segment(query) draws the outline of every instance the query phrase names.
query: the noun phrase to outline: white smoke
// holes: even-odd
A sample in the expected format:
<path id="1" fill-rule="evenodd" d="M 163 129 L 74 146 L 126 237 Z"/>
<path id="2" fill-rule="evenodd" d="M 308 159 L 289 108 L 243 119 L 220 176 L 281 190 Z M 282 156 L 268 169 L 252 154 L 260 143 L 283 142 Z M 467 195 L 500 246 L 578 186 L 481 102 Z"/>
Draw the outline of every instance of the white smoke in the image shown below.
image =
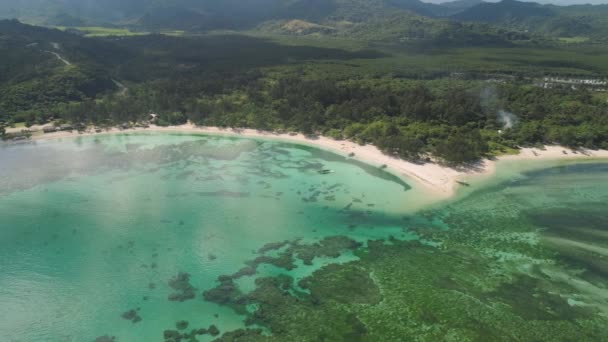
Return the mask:
<path id="1" fill-rule="evenodd" d="M 499 99 L 498 92 L 494 84 L 488 83 L 481 89 L 480 96 L 480 104 L 484 110 L 488 115 L 493 115 L 490 113 L 496 113 L 497 121 L 502 125 L 502 129 L 509 129 L 514 127 L 519 121 L 518 117 L 514 114 L 506 110 L 502 109 L 504 105 Z"/>
<path id="2" fill-rule="evenodd" d="M 518 119 L 516 115 L 510 112 L 504 110 L 500 110 L 497 112 L 498 120 L 502 125 L 503 123 L 503 129 L 508 129 L 513 127 L 518 121 Z"/>

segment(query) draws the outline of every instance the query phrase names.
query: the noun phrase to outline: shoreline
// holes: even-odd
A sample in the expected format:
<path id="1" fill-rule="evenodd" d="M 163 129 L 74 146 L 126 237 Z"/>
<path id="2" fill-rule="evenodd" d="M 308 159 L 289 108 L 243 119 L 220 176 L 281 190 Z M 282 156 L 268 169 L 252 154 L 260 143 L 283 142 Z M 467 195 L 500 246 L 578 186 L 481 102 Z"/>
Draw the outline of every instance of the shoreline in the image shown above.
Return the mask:
<path id="1" fill-rule="evenodd" d="M 368 144 L 363 146 L 349 140 L 336 140 L 322 136 L 311 138 L 298 134 L 277 133 L 250 129 L 239 129 L 197 126 L 190 124 L 165 127 L 152 125 L 148 128 L 134 128 L 124 129 L 112 128 L 99 133 L 89 130 L 83 133 L 72 131 L 65 131 L 42 134 L 35 134 L 31 137 L 31 141 L 124 133 L 147 132 L 182 133 L 202 134 L 249 138 L 261 138 L 288 142 L 316 147 L 378 167 L 386 165 L 385 170 L 397 176 L 415 187 L 419 185 L 440 200 L 453 197 L 456 193 L 459 186 L 458 181 L 469 180 L 482 176 L 488 176 L 496 173 L 496 164 L 501 161 L 534 160 L 577 160 L 608 159 L 608 150 L 579 150 L 575 151 L 561 146 L 546 146 L 542 149 L 534 148 L 521 148 L 518 155 L 507 155 L 498 157 L 494 160 L 484 159 L 475 165 L 459 168 L 452 168 L 432 162 L 417 164 L 384 154 L 376 147 Z"/>

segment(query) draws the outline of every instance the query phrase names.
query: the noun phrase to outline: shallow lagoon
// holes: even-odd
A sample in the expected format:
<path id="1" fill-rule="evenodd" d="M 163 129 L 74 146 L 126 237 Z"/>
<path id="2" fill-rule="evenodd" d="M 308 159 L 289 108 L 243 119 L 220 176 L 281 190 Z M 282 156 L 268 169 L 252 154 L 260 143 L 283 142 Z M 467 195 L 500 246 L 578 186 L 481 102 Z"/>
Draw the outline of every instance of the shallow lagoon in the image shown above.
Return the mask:
<path id="1" fill-rule="evenodd" d="M 8 340 L 45 341 L 92 341 L 100 335 L 116 336 L 118 341 L 161 341 L 164 329 L 175 329 L 176 321 L 187 320 L 192 328 L 205 328 L 214 323 L 222 332 L 245 327 L 243 322 L 259 305 L 252 297 L 247 312 L 236 313 L 230 298 L 220 304 L 203 300 L 203 292 L 218 286 L 217 277 L 236 273 L 258 258 L 256 274 L 235 277 L 234 282 L 243 294 L 256 288 L 255 279 L 287 274 L 295 278 L 295 284 L 330 263 L 362 262 L 361 267 L 381 267 L 366 264 L 356 245 L 326 238 L 339 236 L 364 245 L 370 240 L 400 241 L 421 240 L 426 248 L 460 251 L 465 249 L 502 278 L 484 286 L 490 297 L 521 317 L 533 311 L 540 318 L 547 311 L 557 320 L 584 319 L 594 326 L 606 318 L 608 291 L 602 283 L 606 278 L 606 228 L 608 220 L 608 164 L 544 165 L 551 168 L 522 173 L 522 167 L 504 167 L 499 175 L 456 201 L 412 215 L 411 211 L 429 196 L 380 170 L 313 148 L 267 141 L 191 135 L 135 134 L 77 138 L 0 148 L 0 312 L 0 335 Z M 550 285 L 538 286 L 540 293 L 555 293 L 571 307 L 545 305 L 545 309 L 524 307 L 524 301 L 504 299 L 518 283 L 511 280 L 521 273 L 550 277 Z M 169 281 L 181 272 L 189 273 L 188 287 L 196 297 L 174 297 L 187 292 L 170 287 Z M 369 329 L 361 335 L 373 340 L 373 313 L 360 312 L 358 317 Z M 141 320 L 126 319 L 121 316 L 132 309 Z M 471 287 L 460 284 L 458 291 L 475 295 Z M 295 285 L 290 293 L 295 296 L 307 290 Z M 403 336 L 423 334 L 410 329 L 399 333 Z M 333 169 L 334 174 L 320 175 L 318 169 Z M 263 328 L 277 328 L 271 317 Z M 594 313 L 576 316 L 582 307 Z M 199 335 L 199 341 L 212 340 L 211 335 Z M 444 289 L 430 286 L 425 290 L 434 293 Z M 265 244 L 290 241 L 281 247 Z M 312 258 L 301 257 L 314 249 Z M 430 299 L 419 306 L 431 306 Z M 435 262 L 429 253 L 429 266 Z"/>
<path id="2" fill-rule="evenodd" d="M 201 300 L 200 292 L 213 286 L 218 275 L 235 272 L 265 243 L 300 238 L 304 241 L 315 241 L 327 236 L 347 234 L 360 241 L 382 237 L 389 233 L 408 238 L 386 213 L 398 213 L 403 202 L 415 200 L 402 182 L 386 173 L 382 179 L 372 175 L 382 172 L 312 148 L 272 142 L 186 135 L 116 135 L 38 142 L 34 145 L 12 146 L 0 149 L 0 214 L 2 218 L 0 234 L 0 302 L 0 332 L 11 339 L 46 341 L 68 340 L 85 341 L 109 333 L 127 341 L 159 339 L 164 329 L 183 319 L 207 325 L 215 324 L 223 331 L 241 326 L 242 318 L 229 310 Z M 171 302 L 166 299 L 171 291 L 166 282 L 179 272 L 189 272 L 198 297 L 193 301 Z M 121 313 L 140 307 L 141 321 L 135 324 L 121 318 Z M 317 169 L 330 168 L 336 173 L 320 176 Z M 272 272 L 271 268 L 260 267 L 260 273 Z"/>

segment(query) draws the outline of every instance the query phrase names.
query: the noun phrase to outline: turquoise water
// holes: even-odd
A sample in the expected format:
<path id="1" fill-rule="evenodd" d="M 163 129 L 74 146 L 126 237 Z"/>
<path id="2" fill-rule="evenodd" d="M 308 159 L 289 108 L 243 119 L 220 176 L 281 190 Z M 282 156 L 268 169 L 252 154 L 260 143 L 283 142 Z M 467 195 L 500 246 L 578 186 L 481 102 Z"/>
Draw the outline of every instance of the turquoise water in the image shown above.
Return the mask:
<path id="1" fill-rule="evenodd" d="M 413 216 L 412 210 L 428 200 L 428 196 L 380 169 L 312 148 L 276 142 L 193 135 L 133 134 L 46 141 L 0 147 L 0 341 L 92 341 L 100 335 L 116 336 L 118 341 L 161 341 L 164 329 L 174 329 L 176 321 L 185 320 L 196 329 L 214 324 L 223 332 L 244 327 L 244 317 L 230 308 L 202 300 L 202 292 L 218 285 L 217 276 L 232 274 L 260 255 L 257 251 L 266 244 L 288 240 L 308 244 L 334 236 L 346 236 L 363 244 L 368 240 L 394 238 L 401 240 L 420 239 L 433 246 L 432 231 L 451 231 L 449 238 L 436 245 L 443 248 L 468 248 L 517 272 L 540 272 L 546 278 L 568 283 L 566 294 L 570 303 L 592 306 L 605 316 L 608 312 L 607 268 L 608 164 L 598 162 L 574 165 L 555 162 L 499 165 L 499 175 L 467 189 L 459 199 Z M 358 258 L 346 249 L 337 256 L 315 257 L 309 265 L 298 259 L 292 271 L 263 262 L 254 276 L 239 277 L 235 282 L 244 293 L 255 288 L 255 278 L 287 273 L 299 280 L 330 263 L 346 263 Z M 182 302 L 168 299 L 175 291 L 168 283 L 181 272 L 188 272 L 195 296 Z M 133 309 L 141 320 L 127 320 L 121 315 Z M 265 256 L 281 256 L 281 249 L 266 251 Z M 316 172 L 321 169 L 330 169 L 336 172 L 325 175 Z M 212 336 L 198 336 L 199 341 L 212 340 Z"/>
<path id="2" fill-rule="evenodd" d="M 417 201 L 417 195 L 402 181 L 384 172 L 320 150 L 274 142 L 203 136 L 142 134 L 138 135 L 113 135 L 40 142 L 30 145 L 10 146 L 0 149 L 0 304 L 0 334 L 12 341 L 92 341 L 95 337 L 110 334 L 124 341 L 158 341 L 164 329 L 173 327 L 178 320 L 186 320 L 204 326 L 215 324 L 222 331 L 242 327 L 242 317 L 226 308 L 201 300 L 202 291 L 214 286 L 218 275 L 236 272 L 265 243 L 300 238 L 304 241 L 316 241 L 328 236 L 345 234 L 360 241 L 392 235 L 408 238 L 394 218 L 408 203 Z M 172 291 L 167 282 L 179 272 L 189 272 L 198 297 L 181 303 L 167 300 Z M 331 259 L 315 259 L 315 265 L 297 268 L 302 278 Z M 133 323 L 120 317 L 125 312 L 137 308 L 142 321 Z M 261 265 L 259 275 L 272 274 L 273 266 Z M 252 287 L 253 279 L 241 279 L 243 288 Z M 336 173 L 320 175 L 318 169 L 332 169 Z"/>

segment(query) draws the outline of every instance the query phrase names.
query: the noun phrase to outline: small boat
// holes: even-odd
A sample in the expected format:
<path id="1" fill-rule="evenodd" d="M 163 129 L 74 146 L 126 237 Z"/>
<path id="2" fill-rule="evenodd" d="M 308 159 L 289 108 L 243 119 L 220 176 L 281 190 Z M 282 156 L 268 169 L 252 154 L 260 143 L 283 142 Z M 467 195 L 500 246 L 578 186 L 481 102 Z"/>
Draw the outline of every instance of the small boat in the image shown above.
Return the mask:
<path id="1" fill-rule="evenodd" d="M 457 181 L 455 182 L 463 186 L 469 187 L 470 185 L 469 183 L 462 181 Z"/>
<path id="2" fill-rule="evenodd" d="M 334 171 L 332 170 L 326 169 L 322 169 L 324 170 L 319 170 L 318 173 L 323 174 L 327 174 L 334 173 Z"/>

